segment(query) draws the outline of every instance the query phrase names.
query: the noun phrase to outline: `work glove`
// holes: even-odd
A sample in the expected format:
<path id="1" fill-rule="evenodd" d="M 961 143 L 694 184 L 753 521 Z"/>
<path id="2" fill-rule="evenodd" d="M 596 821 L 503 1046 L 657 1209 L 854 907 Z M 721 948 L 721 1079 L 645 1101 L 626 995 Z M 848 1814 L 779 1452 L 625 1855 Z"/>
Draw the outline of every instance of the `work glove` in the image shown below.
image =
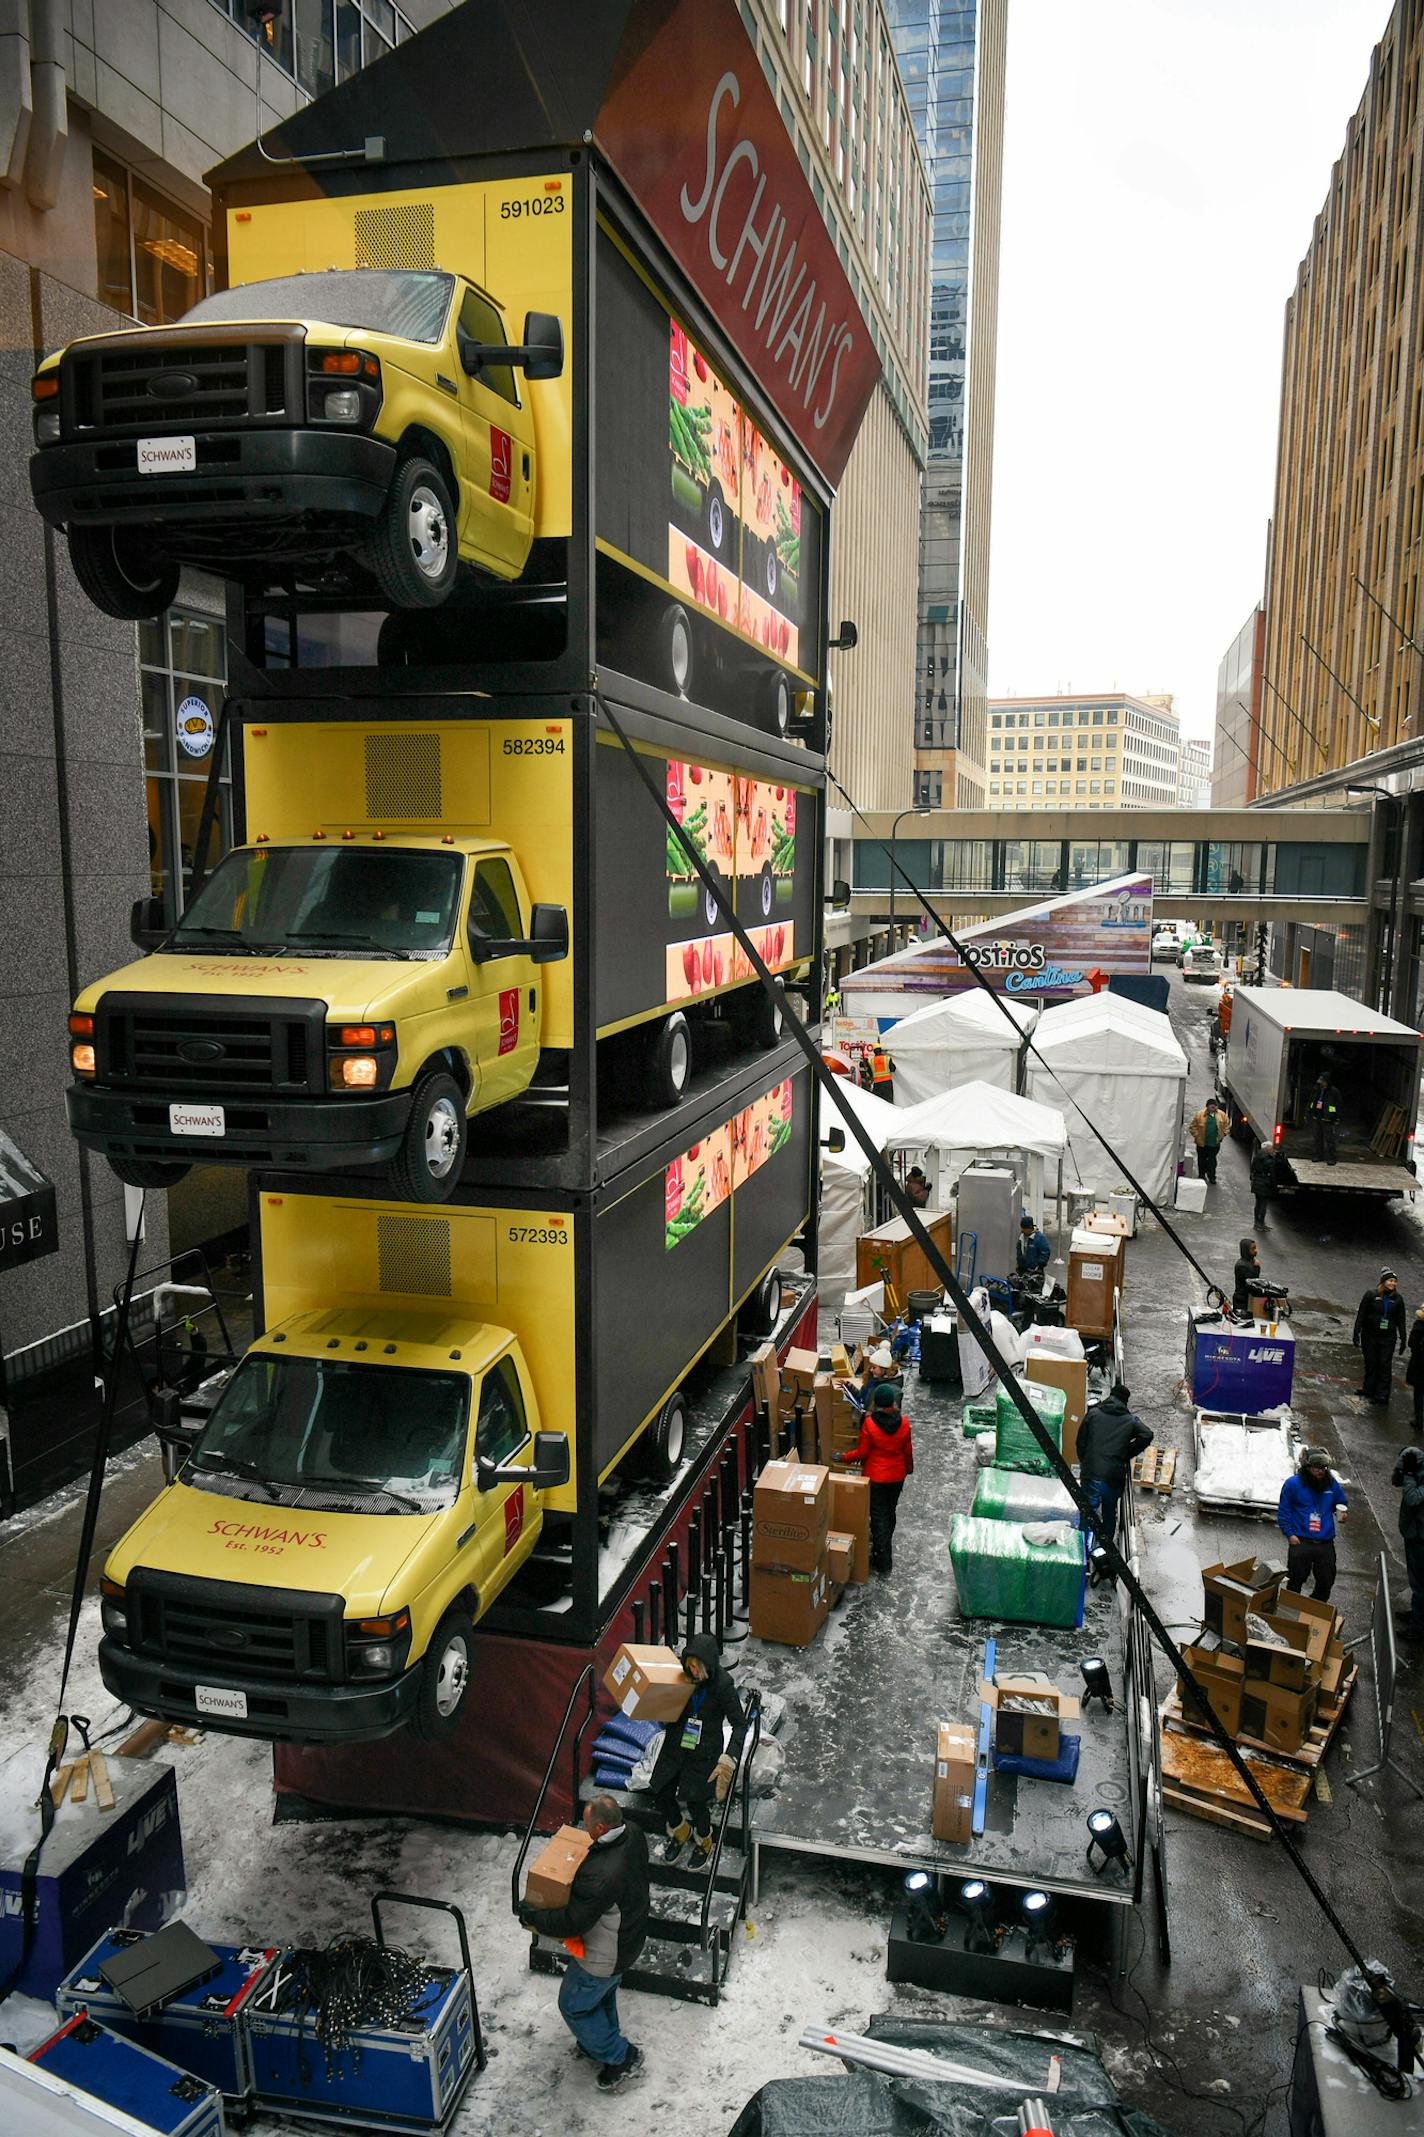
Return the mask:
<path id="1" fill-rule="evenodd" d="M 716 1799 L 719 1803 L 725 1801 L 731 1786 L 735 1773 L 735 1763 L 731 1756 L 724 1753 L 717 1762 L 712 1775 Z"/>
<path id="2" fill-rule="evenodd" d="M 520 1926 L 532 1930 L 531 1910 L 527 1903 L 521 1899 L 516 1906 L 516 1913 Z"/>

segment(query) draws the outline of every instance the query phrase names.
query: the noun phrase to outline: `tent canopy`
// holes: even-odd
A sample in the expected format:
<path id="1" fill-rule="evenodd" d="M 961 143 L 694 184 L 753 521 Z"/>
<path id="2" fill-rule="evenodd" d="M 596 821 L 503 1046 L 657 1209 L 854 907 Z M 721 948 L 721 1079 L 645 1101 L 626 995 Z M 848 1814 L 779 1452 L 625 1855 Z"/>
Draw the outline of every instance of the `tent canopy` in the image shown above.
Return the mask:
<path id="1" fill-rule="evenodd" d="M 959 1151 L 1015 1150 L 1046 1157 L 1057 1157 L 1065 1148 L 1067 1133 L 1063 1113 L 1052 1106 L 1015 1095 L 978 1080 L 899 1112 L 896 1127 L 886 1146 L 893 1149 L 924 1148 Z"/>
<path id="2" fill-rule="evenodd" d="M 1050 1009 L 1043 1014 L 1034 1035 L 1034 1052 L 1052 1061 L 1053 1067 L 1113 1068 L 1125 1073 L 1167 1074 L 1187 1071 L 1187 1059 L 1165 1016 L 1119 996 L 1104 993 Z"/>
<path id="3" fill-rule="evenodd" d="M 1125 1185 L 1124 1167 L 1128 1168 L 1155 1203 L 1170 1200 L 1180 1151 L 1188 1061 L 1165 1016 L 1105 994 L 1046 1012 L 1040 1020 L 1026 1067 L 1028 1093 L 1042 1102 L 1064 1106 L 1069 1126 L 1068 1183 L 1099 1195 Z M 1091 1120 L 1122 1157 L 1122 1165 L 1110 1158 L 1086 1123 Z"/>
<path id="4" fill-rule="evenodd" d="M 1017 1088 L 1020 1052 L 1024 1036 L 1031 1031 L 1040 1013 L 1036 1005 L 1005 996 L 991 996 L 976 987 L 923 1005 L 891 1027 L 883 1039 L 894 1063 L 897 1101 L 911 1106 L 969 1082 L 983 1081 L 1011 1093 Z"/>

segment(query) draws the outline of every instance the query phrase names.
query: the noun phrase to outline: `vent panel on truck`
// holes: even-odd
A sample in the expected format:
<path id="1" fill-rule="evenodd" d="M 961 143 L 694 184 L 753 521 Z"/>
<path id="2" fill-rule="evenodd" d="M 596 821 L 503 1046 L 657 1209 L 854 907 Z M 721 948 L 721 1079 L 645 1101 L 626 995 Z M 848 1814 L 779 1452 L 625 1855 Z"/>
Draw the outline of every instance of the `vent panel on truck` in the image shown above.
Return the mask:
<path id="1" fill-rule="evenodd" d="M 377 1252 L 380 1289 L 384 1292 L 448 1297 L 452 1294 L 451 1229 L 448 1220 L 379 1214 L 377 1218 Z"/>
<path id="2" fill-rule="evenodd" d="M 443 814 L 442 748 L 439 734 L 369 734 L 364 737 L 366 815 L 371 818 L 440 822 Z"/>
<path id="3" fill-rule="evenodd" d="M 375 209 L 355 210 L 355 266 L 381 269 L 433 270 L 436 266 L 434 202 L 419 202 Z"/>

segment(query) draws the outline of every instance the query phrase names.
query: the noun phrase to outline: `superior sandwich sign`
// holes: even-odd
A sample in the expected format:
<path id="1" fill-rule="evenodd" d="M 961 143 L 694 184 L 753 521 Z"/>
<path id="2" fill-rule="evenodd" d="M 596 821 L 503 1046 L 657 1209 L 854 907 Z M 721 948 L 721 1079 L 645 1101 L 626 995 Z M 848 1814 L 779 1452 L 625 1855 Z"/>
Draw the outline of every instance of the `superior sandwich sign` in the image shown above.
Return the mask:
<path id="1" fill-rule="evenodd" d="M 597 143 L 701 294 L 722 329 L 762 383 L 789 430 L 832 487 L 839 483 L 881 367 L 866 324 L 733 0 L 652 0 L 634 9 L 595 131 Z"/>

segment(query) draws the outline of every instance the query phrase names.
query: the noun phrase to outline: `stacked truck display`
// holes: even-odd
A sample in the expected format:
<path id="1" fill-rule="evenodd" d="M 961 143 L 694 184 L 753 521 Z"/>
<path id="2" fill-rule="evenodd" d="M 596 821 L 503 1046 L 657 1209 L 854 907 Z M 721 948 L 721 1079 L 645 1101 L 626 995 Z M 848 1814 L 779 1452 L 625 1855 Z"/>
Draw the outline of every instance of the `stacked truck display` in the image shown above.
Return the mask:
<path id="1" fill-rule="evenodd" d="M 142 1712 L 304 1747 L 452 1736 L 488 1712 L 480 1655 L 556 1643 L 572 1668 L 607 1643 L 747 1405 L 736 1340 L 779 1327 L 779 1264 L 797 1241 L 814 1267 L 812 1099 L 803 1060 L 782 1037 L 783 986 L 814 1015 L 819 995 L 829 503 L 877 374 L 868 334 L 731 0 L 698 7 L 552 1 L 534 34 L 517 8 L 459 9 L 214 173 L 220 290 L 174 326 L 93 337 L 46 358 L 35 375 L 35 501 L 66 537 L 81 586 L 113 615 L 157 614 L 190 564 L 228 576 L 232 685 L 210 761 L 230 753 L 237 840 L 208 873 L 201 850 L 184 910 L 147 898 L 133 912 L 137 960 L 85 987 L 69 1016 L 72 1130 L 133 1186 L 171 1186 L 195 1162 L 250 1170 L 259 1332 L 201 1423 L 178 1424 L 178 1474 L 108 1558 L 100 1662 L 109 1689 Z M 607 1508 L 638 1479 L 654 1506 L 633 1546 L 611 1548 Z M 746 945 L 780 978 L 764 987 Z"/>

